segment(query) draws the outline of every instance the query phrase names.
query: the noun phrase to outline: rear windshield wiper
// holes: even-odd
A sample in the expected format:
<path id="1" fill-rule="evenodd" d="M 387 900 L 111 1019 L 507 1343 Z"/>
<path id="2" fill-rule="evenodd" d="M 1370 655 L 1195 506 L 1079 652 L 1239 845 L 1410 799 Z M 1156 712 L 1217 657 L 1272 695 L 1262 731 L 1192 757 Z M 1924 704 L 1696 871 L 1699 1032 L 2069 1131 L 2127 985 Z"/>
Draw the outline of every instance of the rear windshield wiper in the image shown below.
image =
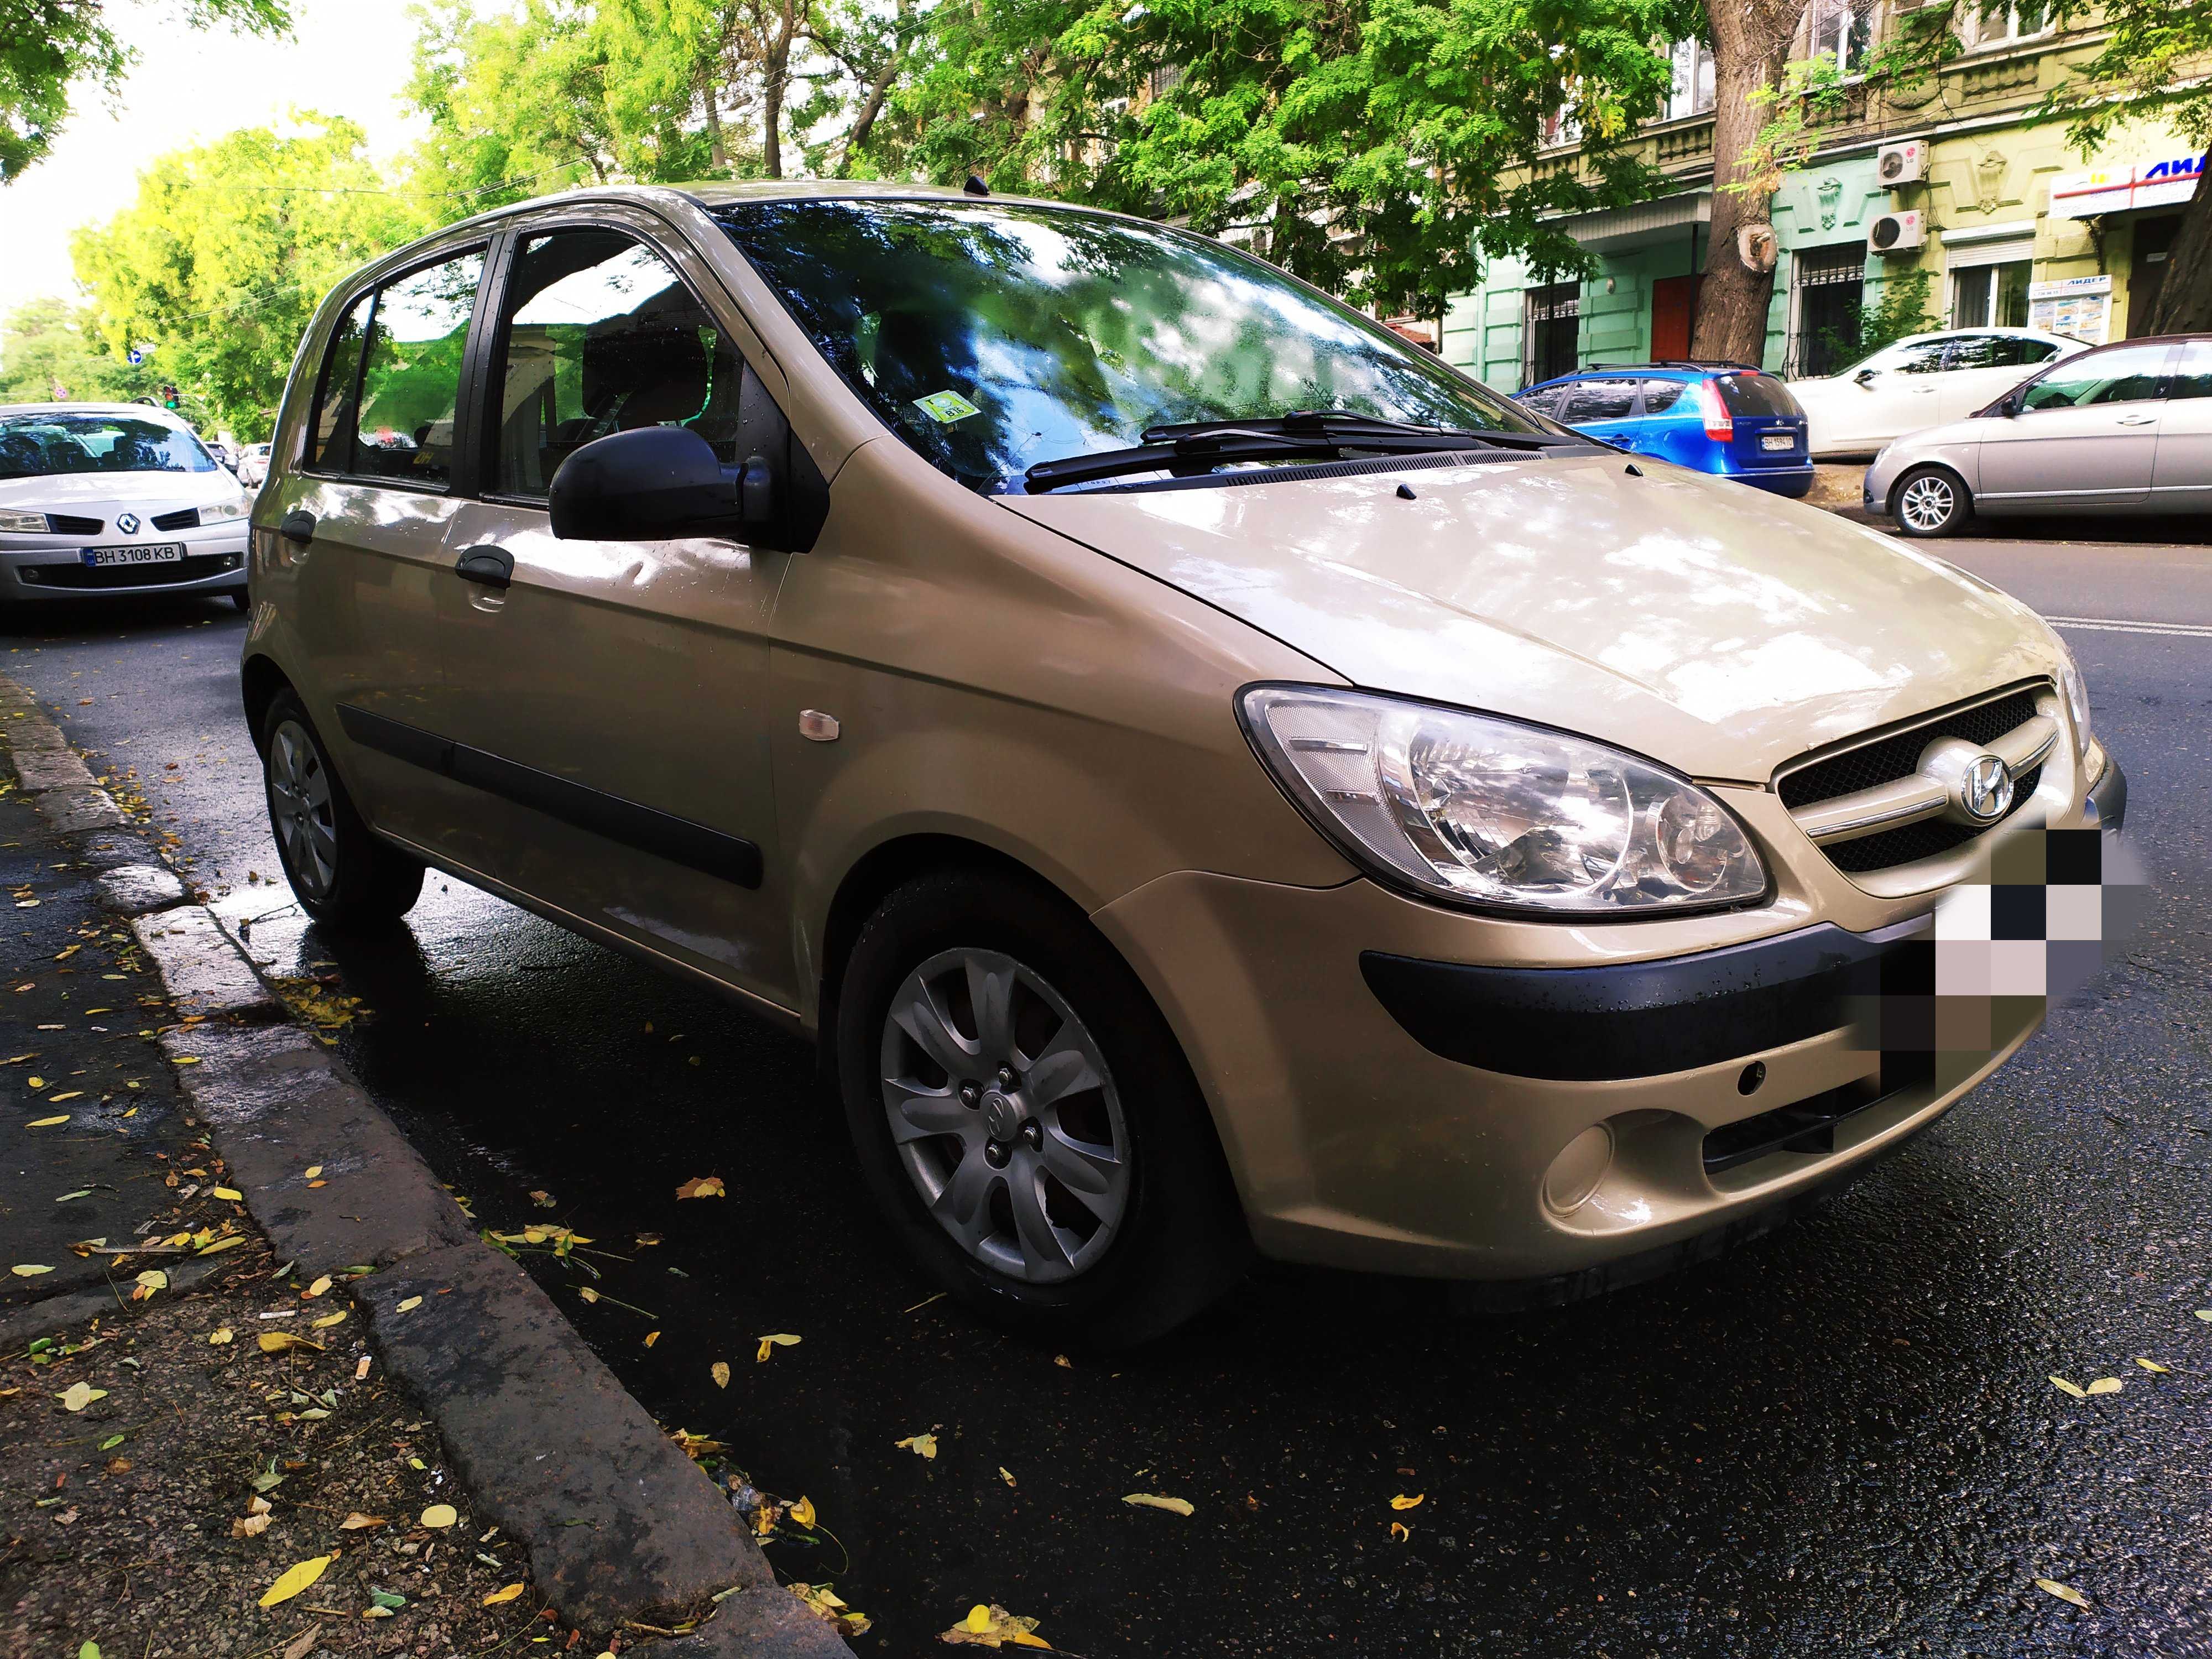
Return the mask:
<path id="1" fill-rule="evenodd" d="M 1530 450 L 1586 445 L 1587 441 L 1540 433 L 1474 432 L 1417 427 L 1359 417 L 1302 414 L 1243 421 L 1224 421 L 1147 428 L 1143 445 L 1037 463 L 1023 476 L 1028 492 L 1034 494 L 1128 473 L 1164 470 L 1183 476 L 1200 476 L 1224 463 L 1295 459 L 1358 450 L 1397 453 L 1446 452 L 1479 447 Z"/>

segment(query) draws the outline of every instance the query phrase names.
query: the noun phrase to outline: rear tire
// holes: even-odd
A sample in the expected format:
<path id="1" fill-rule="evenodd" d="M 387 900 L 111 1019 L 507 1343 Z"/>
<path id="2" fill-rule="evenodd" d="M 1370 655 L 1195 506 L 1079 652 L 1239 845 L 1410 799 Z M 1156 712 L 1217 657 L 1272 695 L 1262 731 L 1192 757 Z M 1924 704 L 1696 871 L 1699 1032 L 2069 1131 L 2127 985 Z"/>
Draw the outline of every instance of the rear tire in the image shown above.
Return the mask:
<path id="1" fill-rule="evenodd" d="M 1901 534 L 1915 538 L 1941 538 L 1957 534 L 1973 517 L 1972 498 L 1963 480 L 1947 468 L 1929 465 L 1908 471 L 1893 488 L 1891 498 L 1891 514 Z"/>
<path id="2" fill-rule="evenodd" d="M 923 878 L 892 893 L 863 927 L 844 970 L 834 1038 L 839 1086 L 863 1178 L 903 1245 L 933 1278 L 986 1317 L 1059 1345 L 1120 1348 L 1158 1338 L 1197 1314 L 1242 1277 L 1251 1243 L 1204 1099 L 1167 1024 L 1133 974 L 1081 914 L 1041 884 L 989 872 L 957 872 Z"/>
<path id="3" fill-rule="evenodd" d="M 315 923 L 341 930 L 367 932 L 388 928 L 407 912 L 417 900 L 426 872 L 423 864 L 376 837 L 360 817 L 298 696 L 287 688 L 273 697 L 260 722 L 265 797 L 281 863 L 297 900 Z"/>

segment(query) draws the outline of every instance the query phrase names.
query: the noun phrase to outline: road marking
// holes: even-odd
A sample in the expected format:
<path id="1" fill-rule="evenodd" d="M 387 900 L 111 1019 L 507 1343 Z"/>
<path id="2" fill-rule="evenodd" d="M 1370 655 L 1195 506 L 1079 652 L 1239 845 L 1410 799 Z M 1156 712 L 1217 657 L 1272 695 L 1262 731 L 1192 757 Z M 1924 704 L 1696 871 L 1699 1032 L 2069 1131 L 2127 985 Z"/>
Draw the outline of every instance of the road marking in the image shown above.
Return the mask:
<path id="1" fill-rule="evenodd" d="M 2164 623 L 2110 619 L 2061 617 L 2048 617 L 2044 619 L 2055 627 L 2083 630 L 2106 631 L 2203 638 L 2212 638 L 2212 624 Z"/>

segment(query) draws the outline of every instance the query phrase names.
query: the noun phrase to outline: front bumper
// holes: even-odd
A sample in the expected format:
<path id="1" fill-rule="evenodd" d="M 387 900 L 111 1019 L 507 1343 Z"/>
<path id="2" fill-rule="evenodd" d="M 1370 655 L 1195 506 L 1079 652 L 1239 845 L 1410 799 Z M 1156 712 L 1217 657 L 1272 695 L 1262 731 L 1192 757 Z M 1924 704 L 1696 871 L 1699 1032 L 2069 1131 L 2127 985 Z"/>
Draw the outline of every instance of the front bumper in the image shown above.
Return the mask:
<path id="1" fill-rule="evenodd" d="M 246 551 L 250 524 L 243 520 L 155 535 L 148 539 L 182 543 L 185 553 L 181 562 L 166 565 L 92 568 L 82 563 L 86 547 L 118 545 L 118 537 L 76 538 L 0 535 L 0 603 L 79 600 L 168 593 L 244 592 L 248 581 Z"/>

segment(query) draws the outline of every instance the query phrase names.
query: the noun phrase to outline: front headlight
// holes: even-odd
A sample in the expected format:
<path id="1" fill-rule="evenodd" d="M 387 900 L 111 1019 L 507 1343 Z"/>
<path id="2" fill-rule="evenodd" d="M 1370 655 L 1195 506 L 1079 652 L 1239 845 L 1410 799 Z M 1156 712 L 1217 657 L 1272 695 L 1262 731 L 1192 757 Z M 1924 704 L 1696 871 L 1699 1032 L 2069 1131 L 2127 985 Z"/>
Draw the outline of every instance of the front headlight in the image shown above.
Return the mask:
<path id="1" fill-rule="evenodd" d="M 2071 651 L 2054 631 L 2052 637 L 2058 645 L 2062 659 L 2060 682 L 2074 726 L 2077 745 L 2086 750 L 2091 738 L 2089 700 L 2085 681 Z"/>
<path id="2" fill-rule="evenodd" d="M 0 511 L 0 532 L 10 532 L 21 533 L 48 533 L 50 526 L 46 515 L 40 512 Z"/>
<path id="3" fill-rule="evenodd" d="M 1261 686 L 1243 694 L 1243 721 L 1259 754 L 1301 808 L 1358 862 L 1422 892 L 1473 905 L 1564 916 L 1680 911 L 1756 900 L 1767 890 L 1765 868 L 1740 824 L 1711 794 L 1650 763 L 1596 743 L 1497 718 L 1364 693 L 1322 688 Z"/>
<path id="4" fill-rule="evenodd" d="M 252 504 L 249 498 L 242 495 L 234 498 L 201 507 L 198 510 L 202 525 L 246 518 L 251 511 Z"/>

